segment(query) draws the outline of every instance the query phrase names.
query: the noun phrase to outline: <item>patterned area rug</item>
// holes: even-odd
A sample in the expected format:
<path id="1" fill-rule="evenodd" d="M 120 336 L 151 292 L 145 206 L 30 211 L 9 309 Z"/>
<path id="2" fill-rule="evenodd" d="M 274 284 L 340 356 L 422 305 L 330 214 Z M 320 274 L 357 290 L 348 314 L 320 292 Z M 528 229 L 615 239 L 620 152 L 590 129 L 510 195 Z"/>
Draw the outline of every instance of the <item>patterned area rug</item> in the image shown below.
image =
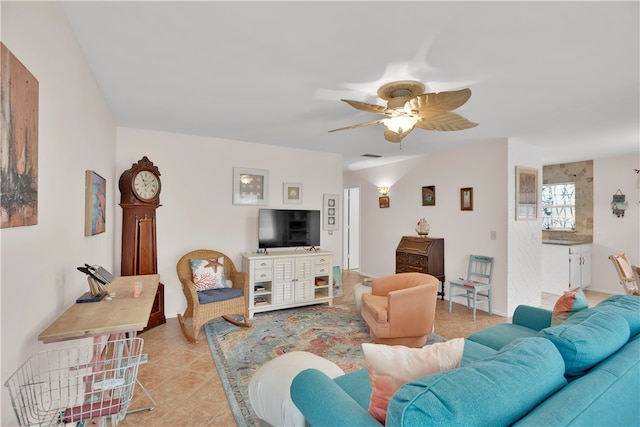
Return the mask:
<path id="1" fill-rule="evenodd" d="M 248 385 L 251 377 L 260 366 L 279 355 L 293 351 L 307 351 L 329 359 L 338 365 L 347 373 L 367 366 L 360 344 L 371 341 L 366 324 L 355 310 L 355 304 L 339 304 L 331 307 L 320 305 L 256 314 L 252 322 L 252 328 L 240 328 L 220 319 L 209 322 L 205 326 L 206 335 L 213 358 L 224 387 L 231 409 L 238 426 L 263 426 L 253 411 L 248 396 Z M 434 334 L 428 338 L 427 344 L 446 340 Z"/>

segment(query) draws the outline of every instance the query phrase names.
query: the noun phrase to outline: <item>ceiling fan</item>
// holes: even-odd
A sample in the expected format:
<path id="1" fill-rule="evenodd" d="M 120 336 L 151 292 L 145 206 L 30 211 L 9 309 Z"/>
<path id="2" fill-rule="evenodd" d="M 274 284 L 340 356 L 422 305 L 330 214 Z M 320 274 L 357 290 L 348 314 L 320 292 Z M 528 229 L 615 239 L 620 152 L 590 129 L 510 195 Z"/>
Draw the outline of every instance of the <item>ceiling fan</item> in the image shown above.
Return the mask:
<path id="1" fill-rule="evenodd" d="M 332 132 L 382 123 L 386 126 L 384 134 L 386 141 L 398 143 L 416 127 L 426 130 L 449 131 L 464 130 L 478 125 L 455 113 L 451 112 L 466 103 L 472 94 L 469 88 L 459 90 L 435 93 L 424 93 L 425 85 L 419 82 L 410 80 L 404 80 L 385 84 L 378 89 L 378 96 L 388 102 L 386 107 L 354 100 L 340 99 L 344 102 L 361 111 L 387 115 L 388 117 L 328 131 Z"/>

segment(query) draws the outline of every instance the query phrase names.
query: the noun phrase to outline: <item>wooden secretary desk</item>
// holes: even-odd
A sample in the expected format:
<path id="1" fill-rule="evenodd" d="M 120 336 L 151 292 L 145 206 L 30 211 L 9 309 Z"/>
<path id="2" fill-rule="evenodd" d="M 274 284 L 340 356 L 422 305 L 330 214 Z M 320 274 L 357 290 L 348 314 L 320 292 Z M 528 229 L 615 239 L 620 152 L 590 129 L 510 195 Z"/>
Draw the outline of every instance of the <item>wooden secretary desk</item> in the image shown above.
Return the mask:
<path id="1" fill-rule="evenodd" d="M 429 274 L 436 277 L 440 282 L 441 287 L 438 293 L 442 300 L 444 299 L 444 284 L 445 280 L 444 267 L 444 239 L 440 238 L 435 238 L 415 236 L 403 236 L 400 241 L 396 249 L 396 273 L 411 272 L 417 272 Z"/>

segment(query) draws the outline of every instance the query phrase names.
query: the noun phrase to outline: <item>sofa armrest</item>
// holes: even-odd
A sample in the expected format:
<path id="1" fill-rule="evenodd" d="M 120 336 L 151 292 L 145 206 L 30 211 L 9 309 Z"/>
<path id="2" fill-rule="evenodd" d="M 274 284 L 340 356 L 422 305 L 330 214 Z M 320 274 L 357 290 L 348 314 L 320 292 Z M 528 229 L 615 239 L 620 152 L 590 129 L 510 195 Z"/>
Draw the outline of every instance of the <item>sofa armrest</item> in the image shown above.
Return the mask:
<path id="1" fill-rule="evenodd" d="M 512 320 L 512 324 L 521 326 L 538 331 L 551 326 L 552 316 L 552 311 L 546 309 L 524 305 L 519 305 L 514 312 Z"/>
<path id="2" fill-rule="evenodd" d="M 315 369 L 306 369 L 298 374 L 293 380 L 290 389 L 290 393 L 292 401 L 304 416 L 310 425 L 314 427 L 357 426 L 382 426 L 376 420 L 345 391 L 324 373 Z"/>

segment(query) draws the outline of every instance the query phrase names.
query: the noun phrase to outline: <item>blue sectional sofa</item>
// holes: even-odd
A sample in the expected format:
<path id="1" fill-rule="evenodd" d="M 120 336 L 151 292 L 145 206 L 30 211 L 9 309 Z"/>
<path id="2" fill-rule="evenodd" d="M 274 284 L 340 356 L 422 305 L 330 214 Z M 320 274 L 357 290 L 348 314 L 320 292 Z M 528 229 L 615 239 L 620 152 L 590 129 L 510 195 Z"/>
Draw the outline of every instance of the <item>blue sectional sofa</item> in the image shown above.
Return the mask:
<path id="1" fill-rule="evenodd" d="M 629 295 L 615 295 L 591 308 L 579 311 L 558 326 L 551 326 L 551 311 L 522 305 L 516 309 L 511 323 L 501 324 L 476 332 L 467 338 L 460 368 L 419 378 L 404 385 L 394 394 L 388 408 L 386 425 L 421 426 L 433 425 L 550 426 L 640 426 L 640 297 Z M 295 377 L 290 388 L 291 399 L 307 420 L 310 426 L 380 426 L 367 410 L 371 391 L 367 370 L 363 369 L 331 379 L 317 369 L 305 369 Z"/>

